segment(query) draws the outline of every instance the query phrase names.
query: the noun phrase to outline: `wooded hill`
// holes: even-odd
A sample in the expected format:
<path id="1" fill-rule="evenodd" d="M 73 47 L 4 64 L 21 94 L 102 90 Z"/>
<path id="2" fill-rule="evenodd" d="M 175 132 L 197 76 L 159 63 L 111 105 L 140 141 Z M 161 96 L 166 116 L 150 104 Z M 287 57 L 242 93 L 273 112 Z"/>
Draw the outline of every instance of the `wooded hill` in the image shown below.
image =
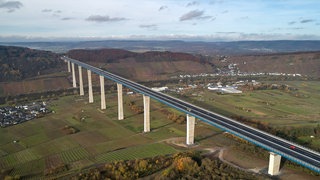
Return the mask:
<path id="1" fill-rule="evenodd" d="M 61 61 L 58 61 L 59 55 L 48 51 L 43 51 L 26 48 L 7 46 L 0 46 L 0 81 L 15 81 L 40 75 L 46 74 L 51 72 L 61 64 Z"/>

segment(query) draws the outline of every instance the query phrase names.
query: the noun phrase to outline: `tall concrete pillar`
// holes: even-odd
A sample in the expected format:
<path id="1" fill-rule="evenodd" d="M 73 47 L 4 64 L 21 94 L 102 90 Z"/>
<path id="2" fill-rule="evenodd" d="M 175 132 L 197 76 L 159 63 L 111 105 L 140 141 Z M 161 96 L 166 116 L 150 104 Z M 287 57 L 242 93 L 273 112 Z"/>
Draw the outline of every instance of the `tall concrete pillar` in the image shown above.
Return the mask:
<path id="1" fill-rule="evenodd" d="M 82 67 L 80 66 L 78 66 L 79 76 L 79 80 L 80 92 L 80 96 L 83 96 L 84 94 L 83 80 L 82 75 Z"/>
<path id="2" fill-rule="evenodd" d="M 68 72 L 71 72 L 70 63 L 70 61 L 67 61 L 68 68 Z"/>
<path id="3" fill-rule="evenodd" d="M 281 160 L 281 156 L 272 152 L 270 152 L 269 163 L 268 174 L 273 175 L 271 176 L 276 175 L 279 173 Z"/>
<path id="4" fill-rule="evenodd" d="M 188 114 L 187 115 L 187 124 L 186 143 L 187 145 L 191 145 L 194 144 L 194 135 L 195 121 L 195 117 Z"/>
<path id="5" fill-rule="evenodd" d="M 144 112 L 144 132 L 150 132 L 150 97 L 148 96 L 143 95 Z"/>
<path id="6" fill-rule="evenodd" d="M 106 109 L 106 105 L 105 94 L 104 79 L 104 77 L 100 75 L 100 80 L 101 94 L 101 109 Z"/>
<path id="7" fill-rule="evenodd" d="M 92 84 L 91 71 L 89 70 L 87 70 L 88 78 L 88 89 L 89 99 L 89 103 L 93 103 L 93 93 Z"/>
<path id="8" fill-rule="evenodd" d="M 117 83 L 118 99 L 118 120 L 122 120 L 124 119 L 123 106 L 123 97 L 122 84 Z"/>
<path id="9" fill-rule="evenodd" d="M 74 63 L 71 63 L 72 69 L 72 78 L 73 84 L 73 88 L 76 88 L 76 86 L 77 88 L 76 83 L 75 70 Z"/>

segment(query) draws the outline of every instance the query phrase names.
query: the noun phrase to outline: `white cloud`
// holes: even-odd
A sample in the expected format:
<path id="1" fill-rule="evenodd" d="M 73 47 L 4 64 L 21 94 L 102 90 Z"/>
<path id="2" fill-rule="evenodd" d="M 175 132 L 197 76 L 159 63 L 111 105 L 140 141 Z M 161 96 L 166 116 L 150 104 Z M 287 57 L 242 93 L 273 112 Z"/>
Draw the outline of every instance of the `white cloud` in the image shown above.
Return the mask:
<path id="1" fill-rule="evenodd" d="M 192 11 L 191 11 L 185 14 L 180 17 L 180 21 L 194 20 L 197 19 L 209 19 L 213 17 L 211 16 L 203 16 L 204 12 L 205 11 L 194 10 Z"/>

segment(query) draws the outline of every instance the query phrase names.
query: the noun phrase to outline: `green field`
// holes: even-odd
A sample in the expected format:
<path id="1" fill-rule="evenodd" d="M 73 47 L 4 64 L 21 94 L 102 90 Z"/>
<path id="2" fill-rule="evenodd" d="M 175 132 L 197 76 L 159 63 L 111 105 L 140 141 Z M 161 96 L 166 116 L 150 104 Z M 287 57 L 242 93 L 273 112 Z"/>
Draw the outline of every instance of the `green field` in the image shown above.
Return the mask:
<path id="1" fill-rule="evenodd" d="M 220 95 L 206 89 L 199 89 L 189 92 L 187 100 L 206 107 L 212 110 L 223 114 L 229 116 L 233 114 L 268 123 L 272 126 L 313 126 L 320 123 L 320 81 L 288 81 L 286 82 L 266 82 L 270 84 L 275 83 L 282 84 L 286 84 L 298 89 L 295 93 L 299 94 L 298 95 L 280 90 L 258 90 L 247 92 L 240 94 L 230 94 Z M 199 96 L 192 96 L 193 93 L 202 94 Z"/>
<path id="2" fill-rule="evenodd" d="M 142 95 L 128 96 L 124 95 L 124 105 L 125 119 L 121 121 L 117 120 L 117 97 L 115 92 L 108 93 L 106 98 L 107 110 L 100 110 L 100 94 L 95 95 L 93 104 L 87 103 L 87 97 L 73 96 L 60 97 L 49 102 L 50 106 L 54 112 L 44 117 L 13 126 L 0 129 L 0 168 L 3 170 L 11 170 L 10 175 L 16 175 L 23 176 L 32 174 L 33 179 L 43 177 L 44 170 L 62 163 L 68 166 L 68 171 L 61 172 L 64 175 L 74 172 L 97 163 L 109 162 L 114 160 L 144 158 L 159 155 L 170 154 L 181 151 L 165 143 L 164 140 L 175 137 L 185 137 L 185 125 L 180 125 L 168 120 L 166 116 L 160 111 L 163 109 L 169 109 L 169 107 L 155 101 L 151 101 L 151 133 L 142 133 L 143 129 L 143 114 L 137 114 L 128 107 L 129 102 L 134 101 L 138 106 L 142 105 Z M 203 125 L 198 125 L 196 133 L 196 138 L 206 137 L 205 134 L 209 132 L 214 133 L 214 128 Z M 80 131 L 74 134 L 65 134 L 63 129 L 66 125 L 75 128 Z"/>

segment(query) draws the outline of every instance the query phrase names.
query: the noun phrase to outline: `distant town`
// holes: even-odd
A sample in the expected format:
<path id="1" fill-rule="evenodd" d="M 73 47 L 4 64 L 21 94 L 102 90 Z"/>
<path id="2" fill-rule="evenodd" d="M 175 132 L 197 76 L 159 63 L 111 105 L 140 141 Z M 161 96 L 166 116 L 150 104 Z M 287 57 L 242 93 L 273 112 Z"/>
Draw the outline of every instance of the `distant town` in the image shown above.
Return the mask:
<path id="1" fill-rule="evenodd" d="M 2 128 L 18 124 L 34 119 L 38 117 L 41 117 L 48 113 L 50 113 L 50 111 L 47 107 L 47 106 L 46 102 L 33 102 L 33 103 L 21 105 L 13 106 L 0 107 L 0 125 Z"/>
<path id="2" fill-rule="evenodd" d="M 265 75 L 272 76 L 278 76 L 297 77 L 306 77 L 306 75 L 304 75 L 297 73 L 291 73 L 273 72 L 240 72 L 239 67 L 238 69 L 237 64 L 230 64 L 225 68 L 218 68 L 218 72 L 216 73 L 208 73 L 190 74 L 182 74 L 169 77 L 172 79 L 181 79 L 188 78 L 207 77 L 226 76 L 239 76 L 243 77 L 250 76 L 267 76 Z"/>

